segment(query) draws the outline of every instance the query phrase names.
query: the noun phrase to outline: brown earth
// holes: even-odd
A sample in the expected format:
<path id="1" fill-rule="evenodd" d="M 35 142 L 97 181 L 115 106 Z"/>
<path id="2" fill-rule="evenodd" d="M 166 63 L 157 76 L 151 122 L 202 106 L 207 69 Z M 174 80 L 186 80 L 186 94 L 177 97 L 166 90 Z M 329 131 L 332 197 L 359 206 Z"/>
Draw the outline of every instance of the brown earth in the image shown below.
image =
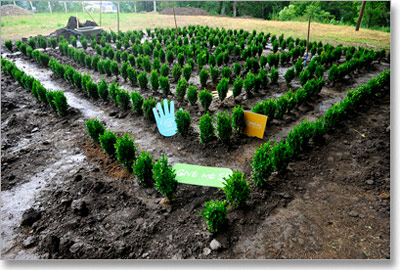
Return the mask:
<path id="1" fill-rule="evenodd" d="M 31 15 L 33 14 L 31 11 L 27 10 L 15 5 L 3 5 L 5 6 L 0 6 L 0 13 L 2 16 L 6 16 L 23 15 Z"/>

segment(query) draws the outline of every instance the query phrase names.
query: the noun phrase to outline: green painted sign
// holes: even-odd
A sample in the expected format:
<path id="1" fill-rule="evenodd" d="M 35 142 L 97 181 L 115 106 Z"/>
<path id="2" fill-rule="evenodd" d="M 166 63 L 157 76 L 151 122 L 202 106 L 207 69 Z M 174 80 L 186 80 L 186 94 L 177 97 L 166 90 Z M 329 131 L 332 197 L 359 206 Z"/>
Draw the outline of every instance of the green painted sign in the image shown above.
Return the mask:
<path id="1" fill-rule="evenodd" d="M 179 183 L 190 184 L 194 185 L 207 186 L 221 188 L 224 186 L 224 181 L 223 179 L 228 177 L 233 174 L 232 170 L 228 168 L 222 168 L 210 167 L 194 165 L 177 163 L 173 167 L 176 173 L 176 179 Z"/>

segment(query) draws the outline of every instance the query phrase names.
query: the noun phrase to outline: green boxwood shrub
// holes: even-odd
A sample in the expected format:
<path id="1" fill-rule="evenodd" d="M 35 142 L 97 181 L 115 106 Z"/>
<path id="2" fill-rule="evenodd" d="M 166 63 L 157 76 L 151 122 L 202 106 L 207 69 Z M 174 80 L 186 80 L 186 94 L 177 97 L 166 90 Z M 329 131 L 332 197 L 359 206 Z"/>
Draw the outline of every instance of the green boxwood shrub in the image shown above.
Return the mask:
<path id="1" fill-rule="evenodd" d="M 211 66 L 210 68 L 211 78 L 213 83 L 217 83 L 218 81 L 219 73 L 220 73 L 218 68 Z"/>
<path id="2" fill-rule="evenodd" d="M 142 96 L 138 93 L 136 91 L 132 91 L 130 95 L 132 102 L 132 108 L 133 112 L 139 114 L 140 116 L 143 112 L 143 110 L 142 108 L 144 100 Z"/>
<path id="3" fill-rule="evenodd" d="M 212 97 L 211 93 L 207 92 L 209 91 L 205 89 L 199 93 L 199 98 L 201 106 L 207 111 L 209 107 L 210 106 L 212 101 Z"/>
<path id="4" fill-rule="evenodd" d="M 170 84 L 168 78 L 169 77 L 160 76 L 159 78 L 159 82 L 160 88 L 161 88 L 164 95 L 167 96 L 170 94 Z"/>
<path id="5" fill-rule="evenodd" d="M 244 81 L 243 85 L 247 95 L 249 95 L 250 94 L 252 89 L 254 89 L 256 77 L 253 73 L 249 72 L 248 72 L 245 80 Z"/>
<path id="6" fill-rule="evenodd" d="M 188 91 L 187 94 L 187 98 L 191 106 L 194 106 L 196 103 L 198 98 L 198 94 L 197 89 L 195 86 L 189 85 Z"/>
<path id="7" fill-rule="evenodd" d="M 232 126 L 236 133 L 239 134 L 243 132 L 246 127 L 245 115 L 244 114 L 243 106 L 236 106 L 238 107 L 234 107 L 232 113 Z"/>
<path id="8" fill-rule="evenodd" d="M 167 64 L 163 64 L 161 67 L 160 71 L 160 75 L 168 78 L 169 74 L 169 68 Z"/>
<path id="9" fill-rule="evenodd" d="M 279 75 L 279 73 L 273 66 L 270 71 L 270 77 L 269 75 L 271 83 L 272 84 L 277 84 Z"/>
<path id="10" fill-rule="evenodd" d="M 271 141 L 269 140 L 268 142 L 260 146 L 256 151 L 253 157 L 253 160 L 251 165 L 252 167 L 252 172 L 251 177 L 254 182 L 257 186 L 264 186 L 267 182 L 274 169 L 274 167 L 270 156 L 272 151 L 271 146 Z"/>
<path id="11" fill-rule="evenodd" d="M 135 86 L 137 83 L 138 79 L 138 75 L 137 71 L 133 68 L 129 66 L 127 68 L 127 72 L 128 78 L 132 86 Z M 146 84 L 147 86 L 147 83 Z"/>
<path id="12" fill-rule="evenodd" d="M 191 77 L 192 67 L 193 66 L 191 66 L 187 64 L 186 64 L 183 69 L 182 71 L 183 75 L 183 78 L 185 78 L 185 80 L 189 81 L 190 77 Z"/>
<path id="13" fill-rule="evenodd" d="M 175 94 L 177 98 L 179 101 L 183 101 L 186 94 L 186 92 L 188 85 L 187 81 L 185 79 L 181 79 L 178 81 L 178 85 L 177 85 Z"/>
<path id="14" fill-rule="evenodd" d="M 200 134 L 199 137 L 200 141 L 202 144 L 206 144 L 212 141 L 215 136 L 213 123 L 213 119 L 209 114 L 208 112 L 200 118 L 199 123 Z"/>
<path id="15" fill-rule="evenodd" d="M 143 71 L 139 74 L 138 78 L 139 84 L 139 85 L 142 90 L 145 90 L 147 87 L 148 82 L 147 73 Z"/>
<path id="16" fill-rule="evenodd" d="M 206 221 L 207 226 L 209 231 L 214 233 L 219 231 L 222 229 L 226 222 L 226 216 L 227 212 L 226 201 L 221 201 L 217 200 L 213 201 L 212 200 L 210 201 L 205 203 L 205 208 L 200 214 Z"/>
<path id="17" fill-rule="evenodd" d="M 191 122 L 191 120 L 189 112 L 185 110 L 178 110 L 176 113 L 175 117 L 175 121 L 177 126 L 178 133 L 180 133 L 184 137 L 188 135 L 189 130 Z"/>
<path id="18" fill-rule="evenodd" d="M 230 138 L 232 135 L 232 122 L 231 117 L 228 113 L 227 115 L 226 111 L 222 113 L 220 111 L 217 116 L 217 133 L 218 137 L 224 145 L 225 144 L 229 144 L 230 140 Z"/>
<path id="19" fill-rule="evenodd" d="M 306 83 L 310 78 L 310 76 L 311 78 L 310 73 L 308 69 L 305 69 L 304 71 L 300 73 L 299 77 L 300 83 L 302 86 L 306 84 Z"/>
<path id="20" fill-rule="evenodd" d="M 136 176 L 138 180 L 139 184 L 142 184 L 146 186 L 151 186 L 154 184 L 153 173 L 152 171 L 154 166 L 153 158 L 150 154 L 149 152 L 142 151 L 133 167 L 133 171 Z"/>
<path id="21" fill-rule="evenodd" d="M 160 193 L 171 201 L 174 201 L 177 188 L 176 174 L 171 165 L 168 164 L 168 160 L 163 153 L 161 157 L 154 166 L 152 170 L 155 183 L 154 185 Z"/>
<path id="22" fill-rule="evenodd" d="M 295 75 L 295 71 L 294 68 L 289 68 L 286 72 L 284 76 L 285 80 L 287 84 L 291 84 L 290 83 L 293 79 Z"/>
<path id="23" fill-rule="evenodd" d="M 157 91 L 159 87 L 159 80 L 157 70 L 152 70 L 150 78 L 150 82 L 151 86 L 154 91 Z"/>
<path id="24" fill-rule="evenodd" d="M 237 77 L 234 83 L 233 84 L 233 94 L 234 98 L 235 98 L 241 94 L 243 86 L 243 79 L 241 77 Z"/>
<path id="25" fill-rule="evenodd" d="M 104 133 L 99 135 L 99 138 L 100 144 L 103 150 L 106 154 L 111 155 L 115 154 L 115 145 L 117 141 L 117 137 L 114 132 L 109 131 L 105 131 Z"/>
<path id="26" fill-rule="evenodd" d="M 149 119 L 150 120 L 155 121 L 154 115 L 152 110 L 156 105 L 156 101 L 152 98 L 151 97 L 145 100 L 144 99 L 143 106 L 143 111 L 145 118 Z"/>
<path id="27" fill-rule="evenodd" d="M 136 159 L 137 146 L 135 144 L 135 140 L 136 139 L 132 138 L 131 133 L 127 133 L 123 136 L 118 138 L 115 144 L 115 149 L 117 160 L 124 165 L 124 166 L 130 173 L 132 170 L 133 164 L 135 163 Z"/>
<path id="28" fill-rule="evenodd" d="M 111 100 L 115 102 L 117 102 L 117 97 L 120 90 L 119 89 L 119 85 L 114 82 L 112 82 L 109 87 L 109 95 Z"/>
<path id="29" fill-rule="evenodd" d="M 291 149 L 290 148 L 285 142 L 281 141 L 279 143 L 275 145 L 272 149 L 271 156 L 271 161 L 273 165 L 275 170 L 282 173 L 287 166 L 288 165 L 291 153 Z"/>
<path id="30" fill-rule="evenodd" d="M 174 81 L 175 82 L 176 82 L 180 79 L 182 72 L 181 66 L 179 64 L 175 64 L 173 67 L 172 74 Z"/>
<path id="31" fill-rule="evenodd" d="M 13 50 L 13 45 L 11 40 L 9 40 L 4 43 L 7 49 L 12 52 Z"/>
<path id="32" fill-rule="evenodd" d="M 92 140 L 97 143 L 99 142 L 99 136 L 102 134 L 104 134 L 105 130 L 104 126 L 95 118 L 94 119 L 90 119 L 86 121 L 86 125 L 87 131 Z"/>
<path id="33" fill-rule="evenodd" d="M 216 89 L 218 93 L 219 98 L 222 102 L 225 99 L 229 88 L 229 79 L 225 78 L 222 78 L 218 85 L 217 84 L 217 89 Z"/>
<path id="34" fill-rule="evenodd" d="M 209 74 L 208 70 L 204 69 L 203 68 L 200 72 L 199 77 L 200 75 L 200 83 L 202 87 L 206 87 L 208 78 L 209 78 Z"/>
<path id="35" fill-rule="evenodd" d="M 121 89 L 120 89 L 119 93 L 118 91 L 117 100 L 118 106 L 124 110 L 127 110 L 129 108 L 130 100 L 130 96 L 128 91 Z"/>
<path id="36" fill-rule="evenodd" d="M 240 207 L 241 206 L 245 204 L 246 200 L 248 200 L 248 199 L 250 195 L 250 186 L 249 182 L 244 179 L 244 174 L 237 170 L 229 177 L 223 179 L 225 180 L 223 189 L 222 189 L 225 193 L 225 195 L 229 204 L 234 208 Z"/>

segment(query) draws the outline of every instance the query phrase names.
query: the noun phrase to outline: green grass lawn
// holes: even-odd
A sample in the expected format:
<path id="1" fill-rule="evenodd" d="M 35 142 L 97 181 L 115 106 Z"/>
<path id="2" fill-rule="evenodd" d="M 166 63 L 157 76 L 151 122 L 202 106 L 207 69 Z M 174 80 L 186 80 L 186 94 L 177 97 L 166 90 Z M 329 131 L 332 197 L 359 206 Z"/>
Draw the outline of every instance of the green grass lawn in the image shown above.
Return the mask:
<path id="1" fill-rule="evenodd" d="M 226 17 L 204 16 L 176 16 L 178 26 L 193 25 L 208 25 L 211 27 L 222 27 L 234 29 L 238 29 L 242 28 L 249 31 L 254 30 L 268 32 L 279 35 L 283 33 L 286 37 L 290 36 L 295 37 L 306 38 L 307 32 L 307 22 L 293 22 L 271 21 L 256 19 L 247 19 Z M 310 39 L 324 42 L 328 42 L 334 45 L 338 44 L 381 48 L 390 49 L 390 33 L 375 30 L 361 29 L 356 33 L 353 26 L 347 26 L 312 23 L 311 30 Z M 39 34 L 47 35 L 59 28 L 66 25 L 70 16 L 76 16 L 76 13 L 44 13 L 40 14 L 19 16 L 2 16 L 1 25 L 1 36 L 3 41 L 8 39 L 17 40 L 23 37 L 35 36 Z M 162 15 L 151 13 L 141 13 L 137 14 L 123 13 L 120 16 L 120 29 L 124 31 L 138 29 L 161 27 L 175 27 L 174 20 L 172 15 Z M 102 14 L 102 25 L 107 32 L 111 29 L 117 32 L 117 15 L 113 13 Z M 92 19 L 87 13 L 77 13 L 78 17 L 81 22 Z M 91 14 L 98 24 L 99 22 L 99 14 Z"/>

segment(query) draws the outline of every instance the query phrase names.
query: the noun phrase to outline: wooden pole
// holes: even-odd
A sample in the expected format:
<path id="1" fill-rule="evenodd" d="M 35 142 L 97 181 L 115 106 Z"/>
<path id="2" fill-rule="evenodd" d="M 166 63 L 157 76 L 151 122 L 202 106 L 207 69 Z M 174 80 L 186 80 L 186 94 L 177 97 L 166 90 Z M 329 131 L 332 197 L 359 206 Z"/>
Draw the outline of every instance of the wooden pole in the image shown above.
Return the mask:
<path id="1" fill-rule="evenodd" d="M 76 14 L 76 24 L 77 24 L 76 28 L 79 29 L 78 15 L 77 11 Z"/>
<path id="2" fill-rule="evenodd" d="M 365 7 L 366 3 L 366 1 L 363 1 L 362 4 L 359 15 L 357 22 L 355 31 L 359 31 L 359 30 L 361 23 Z"/>
<path id="3" fill-rule="evenodd" d="M 309 48 L 309 42 L 310 28 L 311 16 L 309 16 L 308 27 L 307 41 L 306 44 L 306 55 L 305 62 L 305 66 L 307 65 L 308 51 L 309 51 L 308 46 Z"/>
<path id="4" fill-rule="evenodd" d="M 177 35 L 178 33 L 176 18 L 174 6 L 174 2 L 173 4 L 173 8 L 174 18 L 176 30 Z"/>
<path id="5" fill-rule="evenodd" d="M 100 26 L 102 26 L 102 1 L 100 1 L 100 12 L 99 10 L 100 14 Z"/>
<path id="6" fill-rule="evenodd" d="M 118 1 L 117 3 L 117 24 L 118 22 L 117 26 L 117 30 L 119 34 L 120 28 L 120 5 Z"/>

